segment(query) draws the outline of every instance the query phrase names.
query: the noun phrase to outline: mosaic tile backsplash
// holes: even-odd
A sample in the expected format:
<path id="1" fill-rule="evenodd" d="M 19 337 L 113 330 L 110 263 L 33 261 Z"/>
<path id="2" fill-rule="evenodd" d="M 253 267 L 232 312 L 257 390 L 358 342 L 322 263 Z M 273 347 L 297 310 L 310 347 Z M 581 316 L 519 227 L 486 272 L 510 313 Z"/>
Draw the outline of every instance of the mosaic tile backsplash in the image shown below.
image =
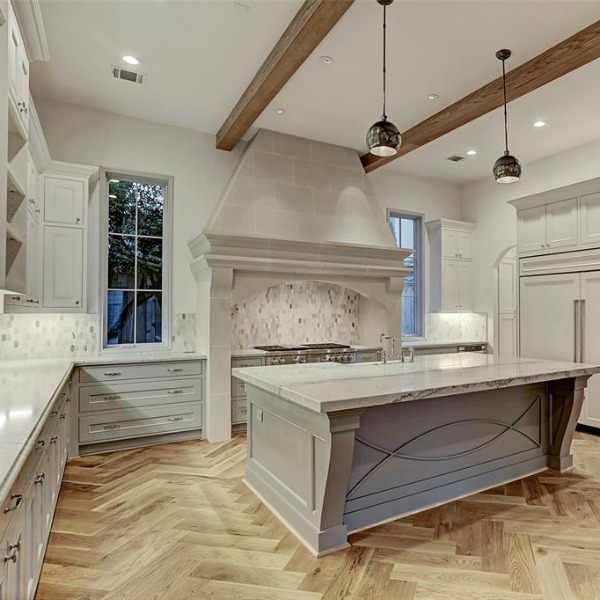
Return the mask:
<path id="1" fill-rule="evenodd" d="M 271 287 L 248 298 L 233 307 L 232 312 L 232 347 L 233 351 L 258 345 L 282 343 L 316 343 L 330 341 L 349 344 L 359 344 L 360 295 L 352 290 L 339 286 L 316 282 L 294 282 Z"/>
<path id="2" fill-rule="evenodd" d="M 43 358 L 54 358 L 78 355 L 92 354 L 98 352 L 98 315 L 92 314 L 0 314 L 0 360 Z"/>
<path id="3" fill-rule="evenodd" d="M 176 313 L 173 318 L 172 345 L 172 350 L 179 352 L 192 352 L 196 350 L 196 317 L 195 313 Z"/>
<path id="4" fill-rule="evenodd" d="M 96 354 L 100 348 L 99 315 L 95 314 L 0 314 L 0 360 L 8 360 L 67 357 L 77 355 Z M 194 351 L 196 347 L 196 319 L 194 313 L 177 313 L 173 317 L 172 350 L 184 352 Z"/>

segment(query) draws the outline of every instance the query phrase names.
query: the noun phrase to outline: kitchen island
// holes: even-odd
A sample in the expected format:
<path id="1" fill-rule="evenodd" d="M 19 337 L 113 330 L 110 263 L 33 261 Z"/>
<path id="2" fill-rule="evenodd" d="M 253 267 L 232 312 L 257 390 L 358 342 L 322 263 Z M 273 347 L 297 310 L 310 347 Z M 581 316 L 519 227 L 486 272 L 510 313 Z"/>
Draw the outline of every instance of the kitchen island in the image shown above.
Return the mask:
<path id="1" fill-rule="evenodd" d="M 326 364 L 233 369 L 233 375 L 245 382 L 248 395 L 248 459 L 245 472 L 245 482 L 315 555 L 322 555 L 348 546 L 348 534 L 550 468 L 562 471 L 573 465 L 570 447 L 589 376 L 600 371 L 600 366 L 577 363 L 508 358 L 482 354 L 462 353 L 415 358 L 415 363 Z"/>

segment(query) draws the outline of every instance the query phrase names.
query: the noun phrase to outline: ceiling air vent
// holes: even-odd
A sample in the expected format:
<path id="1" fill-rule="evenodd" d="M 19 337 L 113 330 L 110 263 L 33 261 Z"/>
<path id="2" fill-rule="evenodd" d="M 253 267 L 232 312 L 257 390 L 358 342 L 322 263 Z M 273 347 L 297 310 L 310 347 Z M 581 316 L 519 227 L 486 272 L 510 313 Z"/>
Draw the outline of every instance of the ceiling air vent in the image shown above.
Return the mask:
<path id="1" fill-rule="evenodd" d="M 448 156 L 446 160 L 453 162 L 459 162 L 465 159 L 465 157 L 459 155 L 453 154 L 455 155 Z"/>
<path id="2" fill-rule="evenodd" d="M 135 83 L 142 84 L 146 81 L 147 74 L 119 67 L 113 65 L 111 68 L 114 78 L 123 80 Z"/>

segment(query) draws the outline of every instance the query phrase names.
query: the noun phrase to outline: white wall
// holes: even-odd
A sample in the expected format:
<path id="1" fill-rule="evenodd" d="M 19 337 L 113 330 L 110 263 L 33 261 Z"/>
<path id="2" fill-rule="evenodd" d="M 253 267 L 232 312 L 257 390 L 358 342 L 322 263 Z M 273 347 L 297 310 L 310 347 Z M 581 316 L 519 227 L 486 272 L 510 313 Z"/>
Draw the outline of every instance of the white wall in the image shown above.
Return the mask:
<path id="1" fill-rule="evenodd" d="M 187 248 L 187 241 L 202 230 L 238 162 L 243 148 L 243 143 L 233 152 L 215 150 L 213 135 L 115 115 L 72 105 L 36 98 L 36 106 L 52 159 L 62 161 L 105 167 L 121 171 L 136 171 L 174 176 L 173 287 L 173 312 L 178 313 L 195 312 L 195 282 L 189 267 L 191 256 Z M 98 188 L 91 198 L 90 213 L 90 239 L 97 244 L 98 234 Z M 97 301 L 97 290 L 90 289 L 90 301 Z M 91 272 L 90 281 L 98 280 Z M 91 303 L 91 311 L 97 307 Z"/>
<path id="2" fill-rule="evenodd" d="M 475 310 L 488 313 L 490 320 L 488 326 L 490 341 L 493 345 L 493 315 L 494 303 L 493 268 L 500 254 L 507 248 L 517 243 L 517 227 L 516 210 L 507 201 L 600 176 L 600 139 L 591 143 L 540 160 L 523 166 L 523 178 L 516 184 L 497 184 L 491 176 L 479 181 L 465 185 L 462 190 L 462 215 L 465 220 L 476 222 L 477 226 L 474 232 L 474 252 Z"/>
<path id="3" fill-rule="evenodd" d="M 398 173 L 390 168 L 381 168 L 369 175 L 372 186 L 381 206 L 384 217 L 387 209 L 391 209 L 422 215 L 424 223 L 442 218 L 461 220 L 461 188 L 455 184 L 426 179 Z M 423 231 L 424 260 L 425 312 L 429 312 L 430 284 L 429 266 L 430 262 L 429 243 L 425 227 Z"/>

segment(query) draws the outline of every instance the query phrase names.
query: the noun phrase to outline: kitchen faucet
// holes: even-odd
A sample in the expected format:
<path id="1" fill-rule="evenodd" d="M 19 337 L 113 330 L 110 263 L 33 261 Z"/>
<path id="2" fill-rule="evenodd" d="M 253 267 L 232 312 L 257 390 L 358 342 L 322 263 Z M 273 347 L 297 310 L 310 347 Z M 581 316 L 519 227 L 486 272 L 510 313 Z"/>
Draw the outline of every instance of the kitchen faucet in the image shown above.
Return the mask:
<path id="1" fill-rule="evenodd" d="M 396 337 L 383 333 L 380 336 L 380 342 L 382 345 L 382 364 L 387 364 L 388 355 L 385 342 L 389 340 L 391 341 L 391 356 L 394 357 L 395 355 L 395 351 Z"/>

